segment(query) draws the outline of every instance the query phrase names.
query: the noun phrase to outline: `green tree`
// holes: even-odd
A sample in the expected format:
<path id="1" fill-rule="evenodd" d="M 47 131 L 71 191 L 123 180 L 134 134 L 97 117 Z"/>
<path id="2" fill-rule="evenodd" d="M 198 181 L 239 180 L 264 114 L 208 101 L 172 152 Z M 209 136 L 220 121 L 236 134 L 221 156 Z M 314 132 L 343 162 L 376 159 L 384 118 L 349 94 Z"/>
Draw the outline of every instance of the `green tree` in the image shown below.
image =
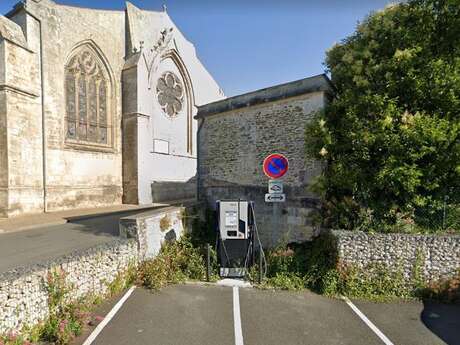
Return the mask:
<path id="1" fill-rule="evenodd" d="M 423 224 L 424 217 L 441 212 L 445 200 L 458 205 L 460 198 L 460 0 L 414 0 L 387 7 L 383 10 L 370 14 L 357 28 L 354 34 L 332 47 L 327 53 L 326 64 L 337 90 L 337 95 L 324 112 L 318 114 L 306 130 L 306 148 L 309 156 L 326 162 L 324 173 L 315 184 L 323 199 L 323 218 L 327 226 L 352 229 L 374 227 L 380 231 L 402 230 L 395 225 Z"/>

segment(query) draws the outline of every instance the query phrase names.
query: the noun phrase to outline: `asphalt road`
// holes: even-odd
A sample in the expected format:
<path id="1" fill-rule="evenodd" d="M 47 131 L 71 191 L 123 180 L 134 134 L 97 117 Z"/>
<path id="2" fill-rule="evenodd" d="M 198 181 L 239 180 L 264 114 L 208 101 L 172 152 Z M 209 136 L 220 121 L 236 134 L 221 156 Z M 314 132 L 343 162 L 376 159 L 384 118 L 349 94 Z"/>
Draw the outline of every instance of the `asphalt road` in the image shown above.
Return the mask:
<path id="1" fill-rule="evenodd" d="M 20 266 L 43 262 L 54 259 L 77 250 L 85 249 L 100 244 L 112 241 L 118 236 L 119 228 L 119 219 L 128 215 L 141 212 L 138 210 L 99 216 L 95 216 L 79 220 L 69 219 L 67 224 L 40 227 L 25 231 L 0 234 L 0 273 Z"/>
<path id="2" fill-rule="evenodd" d="M 291 292 L 265 291 L 243 287 L 238 290 L 242 335 L 242 342 L 238 341 L 235 329 L 234 294 L 231 287 L 188 285 L 179 285 L 166 288 L 160 292 L 153 293 L 139 288 L 135 290 L 111 321 L 105 327 L 92 344 L 103 345 L 254 345 L 340 344 L 369 345 L 384 343 L 368 325 L 342 300 L 328 298 L 308 292 L 295 293 Z M 386 304 L 354 301 L 355 304 L 393 344 L 412 345 L 460 344 L 460 305 L 425 304 L 420 302 Z"/>

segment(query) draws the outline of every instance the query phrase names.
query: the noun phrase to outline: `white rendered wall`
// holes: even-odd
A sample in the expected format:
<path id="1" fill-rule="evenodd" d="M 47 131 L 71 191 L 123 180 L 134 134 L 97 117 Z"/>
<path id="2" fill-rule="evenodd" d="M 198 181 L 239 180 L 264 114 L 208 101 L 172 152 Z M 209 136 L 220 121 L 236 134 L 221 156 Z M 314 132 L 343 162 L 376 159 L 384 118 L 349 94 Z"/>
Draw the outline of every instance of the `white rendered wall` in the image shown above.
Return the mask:
<path id="1" fill-rule="evenodd" d="M 167 181 L 187 181 L 196 175 L 197 161 L 197 145 L 196 141 L 197 123 L 193 118 L 196 114 L 196 105 L 212 102 L 224 98 L 222 91 L 212 77 L 206 70 L 197 57 L 194 46 L 185 39 L 166 13 L 158 17 L 158 13 L 150 13 L 143 11 L 147 18 L 151 14 L 155 17 L 147 23 L 156 27 L 152 32 L 158 32 L 165 28 L 173 28 L 173 39 L 169 51 L 173 49 L 184 63 L 180 68 L 170 56 L 161 60 L 150 77 L 148 78 L 147 64 L 141 59 L 138 64 L 138 110 L 141 115 L 138 119 L 138 194 L 140 204 L 147 204 L 152 202 L 151 187 L 152 182 Z M 190 97 L 185 97 L 182 109 L 176 116 L 172 118 L 165 114 L 158 103 L 156 89 L 158 80 L 162 74 L 169 71 L 175 73 L 185 88 L 189 76 L 191 93 Z M 135 34 L 137 38 L 146 40 L 144 44 L 148 50 L 152 40 L 147 37 L 143 37 L 143 33 Z M 188 121 L 191 116 L 191 131 L 190 135 L 192 143 L 191 152 L 188 148 Z M 155 140 L 161 141 L 163 149 L 155 152 L 154 144 Z M 169 149 L 169 153 L 164 152 L 165 142 Z M 191 106 L 191 114 L 188 113 L 189 101 Z"/>

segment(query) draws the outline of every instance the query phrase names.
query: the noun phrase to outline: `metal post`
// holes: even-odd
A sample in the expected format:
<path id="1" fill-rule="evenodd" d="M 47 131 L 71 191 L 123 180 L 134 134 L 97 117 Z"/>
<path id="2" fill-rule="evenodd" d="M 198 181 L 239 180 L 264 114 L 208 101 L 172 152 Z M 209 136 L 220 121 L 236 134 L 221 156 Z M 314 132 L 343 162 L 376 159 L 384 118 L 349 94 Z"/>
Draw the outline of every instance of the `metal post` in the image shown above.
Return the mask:
<path id="1" fill-rule="evenodd" d="M 254 228 L 253 226 L 251 233 L 251 267 L 254 267 L 255 265 L 255 247 L 256 249 L 255 242 L 255 233 Z"/>
<path id="2" fill-rule="evenodd" d="M 446 208 L 448 196 L 446 195 L 444 196 L 443 213 L 442 226 L 442 230 L 445 230 L 446 228 Z"/>
<path id="3" fill-rule="evenodd" d="M 207 247 L 207 251 L 206 268 L 206 281 L 209 282 L 210 280 L 210 246 L 208 242 Z"/>
<path id="4" fill-rule="evenodd" d="M 258 283 L 261 284 L 262 282 L 262 250 L 263 249 L 259 248 L 259 268 Z"/>

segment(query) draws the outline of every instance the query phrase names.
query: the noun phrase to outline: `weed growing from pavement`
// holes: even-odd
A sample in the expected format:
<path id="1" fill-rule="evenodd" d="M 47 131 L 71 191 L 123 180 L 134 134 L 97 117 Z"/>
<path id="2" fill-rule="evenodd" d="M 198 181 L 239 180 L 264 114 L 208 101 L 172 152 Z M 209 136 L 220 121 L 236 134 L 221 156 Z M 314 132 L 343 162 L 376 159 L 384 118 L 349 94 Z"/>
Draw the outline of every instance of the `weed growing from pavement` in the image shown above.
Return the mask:
<path id="1" fill-rule="evenodd" d="M 119 294 L 133 285 L 137 282 L 138 272 L 138 268 L 135 262 L 128 263 L 127 269 L 117 274 L 114 280 L 107 285 L 108 291 L 109 296 L 114 296 Z"/>

